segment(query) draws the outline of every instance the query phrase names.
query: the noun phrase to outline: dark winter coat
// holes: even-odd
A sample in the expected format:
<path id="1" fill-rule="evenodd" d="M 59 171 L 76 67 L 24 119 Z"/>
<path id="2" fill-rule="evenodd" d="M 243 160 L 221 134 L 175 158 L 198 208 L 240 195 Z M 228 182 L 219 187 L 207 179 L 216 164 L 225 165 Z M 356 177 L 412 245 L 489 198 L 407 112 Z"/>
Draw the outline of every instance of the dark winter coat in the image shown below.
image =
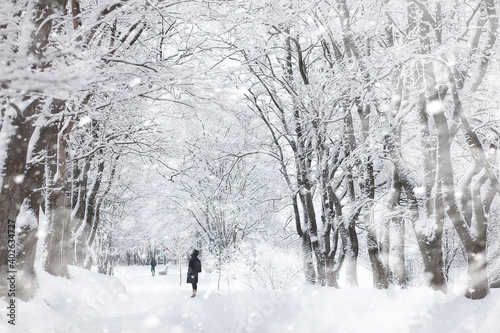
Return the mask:
<path id="1" fill-rule="evenodd" d="M 195 250 L 194 250 L 188 265 L 187 282 L 188 283 L 198 283 L 198 273 L 201 272 L 201 262 L 198 258 L 199 251 Z"/>
<path id="2" fill-rule="evenodd" d="M 151 260 L 151 266 L 154 267 L 157 265 L 156 261 L 153 257 Z"/>

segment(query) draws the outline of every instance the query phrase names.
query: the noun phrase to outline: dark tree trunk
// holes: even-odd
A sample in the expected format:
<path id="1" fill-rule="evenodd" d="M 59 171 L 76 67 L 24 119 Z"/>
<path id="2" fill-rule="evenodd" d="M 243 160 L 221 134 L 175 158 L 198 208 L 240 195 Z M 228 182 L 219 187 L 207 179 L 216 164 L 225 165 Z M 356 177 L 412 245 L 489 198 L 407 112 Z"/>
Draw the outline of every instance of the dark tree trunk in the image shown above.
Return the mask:
<path id="1" fill-rule="evenodd" d="M 337 220 L 337 229 L 335 235 L 335 249 L 337 246 L 338 235 L 340 234 L 342 245 L 342 253 L 339 259 L 342 258 L 343 263 L 345 263 L 346 273 L 346 282 L 348 286 L 358 286 L 357 275 L 358 240 L 355 228 L 355 220 L 359 217 L 357 213 L 352 216 L 352 220 L 348 223 L 343 215 L 341 202 L 333 190 L 332 186 L 328 186 L 328 195 L 334 206 L 330 209 L 334 209 Z M 346 230 L 346 224 L 348 224 L 348 228 Z M 335 271 L 335 279 L 337 274 Z M 333 254 L 334 256 L 336 251 L 335 250 Z"/>
<path id="2" fill-rule="evenodd" d="M 315 285 L 317 278 L 313 260 L 313 252 L 310 237 L 308 232 L 306 230 L 301 238 L 304 268 L 305 277 L 307 283 Z"/>
<path id="3" fill-rule="evenodd" d="M 388 279 L 386 270 L 384 266 L 380 257 L 380 253 L 378 244 L 373 227 L 371 222 L 367 226 L 367 242 L 368 252 L 372 269 L 373 279 L 373 285 L 375 288 L 382 289 L 388 288 Z M 370 218 L 369 216 L 365 216 L 365 218 Z"/>
<path id="4" fill-rule="evenodd" d="M 28 181 L 24 184 L 29 188 L 29 193 L 26 199 L 26 209 L 31 210 L 33 221 L 27 221 L 19 227 L 18 240 L 18 251 L 17 260 L 18 282 L 16 296 L 22 300 L 27 301 L 34 297 L 37 287 L 36 272 L 35 274 L 34 265 L 38 240 L 39 210 L 44 203 L 44 199 L 41 192 L 43 185 L 43 171 L 44 165 L 37 163 L 28 165 L 25 179 Z M 44 146 L 43 142 L 38 141 L 35 146 L 34 152 L 40 153 Z"/>
<path id="5" fill-rule="evenodd" d="M 467 254 L 468 264 L 467 262 L 468 284 L 465 296 L 471 299 L 481 299 L 485 297 L 489 294 L 489 287 L 487 269 L 487 259 L 486 246 L 482 244 L 476 244 Z"/>
<path id="6" fill-rule="evenodd" d="M 300 218 L 300 214 L 297 199 L 295 195 L 292 199 L 293 203 L 297 234 L 299 235 L 301 241 L 302 253 L 302 257 L 305 279 L 306 282 L 310 284 L 315 284 L 316 280 L 316 273 L 313 260 L 313 253 L 310 240 L 309 233 L 306 231 L 305 233 L 302 229 Z"/>
<path id="7" fill-rule="evenodd" d="M 343 222 L 340 222 L 338 228 L 340 236 L 342 241 L 341 250 L 341 254 L 338 261 L 343 260 L 343 264 L 345 265 L 346 279 L 346 284 L 350 287 L 358 285 L 357 276 L 357 256 L 358 252 L 357 243 L 357 234 L 356 237 L 356 243 L 354 243 L 349 232 L 350 228 L 346 228 Z"/>
<path id="8" fill-rule="evenodd" d="M 16 297 L 24 301 L 27 301 L 34 297 L 37 289 L 37 282 L 34 267 L 35 258 L 38 239 L 38 216 L 35 216 L 36 221 L 30 222 L 36 224 L 26 224 L 21 227 L 18 236 L 18 244 L 19 244 L 16 267 L 18 276 L 16 290 Z"/>
<path id="9" fill-rule="evenodd" d="M 445 292 L 447 291 L 447 285 L 443 270 L 444 266 L 442 256 L 442 250 L 441 239 L 436 237 L 434 239 L 430 239 L 421 234 L 417 234 L 417 238 L 424 264 L 424 277 L 427 284 L 431 288 Z"/>
<path id="10" fill-rule="evenodd" d="M 348 286 L 358 286 L 357 269 L 357 261 L 359 253 L 359 243 L 357 234 L 355 224 L 357 220 L 357 214 L 349 223 L 348 229 L 349 241 L 347 248 L 346 257 L 346 274 L 347 282 L 346 280 Z"/>
<path id="11" fill-rule="evenodd" d="M 34 99 L 25 110 L 20 110 L 14 105 L 7 107 L 15 109 L 16 115 L 12 121 L 11 126 L 17 129 L 15 134 L 11 136 L 7 148 L 7 156 L 2 172 L 4 174 L 2 186 L 0 190 L 0 280 L 0 294 L 3 298 L 7 296 L 6 289 L 8 266 L 8 243 L 7 232 L 9 219 L 15 223 L 23 203 L 28 196 L 31 188 L 36 188 L 36 179 L 33 179 L 35 173 L 30 173 L 26 174 L 26 168 L 28 147 L 35 128 L 33 125 L 33 116 L 39 103 L 39 99 Z M 30 270 L 27 266 L 31 260 L 23 262 L 23 270 Z M 33 237 L 25 237 L 22 232 L 22 236 L 23 240 L 36 241 Z M 4 127 L 9 120 L 5 119 L 3 125 Z M 36 243 L 28 245 L 36 248 Z"/>
<path id="12" fill-rule="evenodd" d="M 20 110 L 14 105 L 7 106 L 7 108 L 15 108 L 17 114 L 13 117 L 12 126 L 17 129 L 17 133 L 9 139 L 9 143 L 7 147 L 7 159 L 2 171 L 4 175 L 0 198 L 0 259 L 0 293 L 3 297 L 4 274 L 7 272 L 5 260 L 7 251 L 5 240 L 6 230 L 8 220 L 16 221 L 23 202 L 39 186 L 40 173 L 31 172 L 26 168 L 28 147 L 35 128 L 33 124 L 40 100 L 36 98 L 25 110 Z M 32 12 L 33 29 L 28 47 L 28 53 L 38 60 L 37 64 L 32 66 L 43 70 L 50 65 L 42 58 L 52 30 L 52 18 L 56 12 L 63 12 L 67 1 L 52 1 L 44 0 L 35 3 Z M 19 291 L 19 297 L 26 300 L 33 296 L 36 285 L 33 267 L 37 239 L 36 235 L 37 229 L 35 222 L 31 225 L 19 226 L 19 251 L 18 256 L 20 279 L 23 283 Z M 37 217 L 38 201 L 30 197 L 29 205 Z M 24 102 L 31 97 L 26 96 Z"/>
<path id="13" fill-rule="evenodd" d="M 337 272 L 335 269 L 335 256 L 332 254 L 337 253 L 337 250 L 335 249 L 335 251 L 332 251 L 331 255 L 327 256 L 326 263 L 327 276 L 327 280 L 326 282 L 328 286 L 336 288 L 339 288 L 337 277 Z M 338 232 L 336 232 L 334 236 L 334 242 L 337 243 L 338 241 Z M 335 248 L 338 248 L 337 247 L 335 244 Z"/>

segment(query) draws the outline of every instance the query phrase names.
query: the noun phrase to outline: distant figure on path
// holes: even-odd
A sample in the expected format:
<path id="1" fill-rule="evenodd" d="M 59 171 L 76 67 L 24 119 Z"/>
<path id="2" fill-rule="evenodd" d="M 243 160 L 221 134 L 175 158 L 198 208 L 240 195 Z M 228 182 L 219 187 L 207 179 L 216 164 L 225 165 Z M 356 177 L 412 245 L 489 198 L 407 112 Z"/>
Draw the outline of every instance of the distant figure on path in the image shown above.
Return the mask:
<path id="1" fill-rule="evenodd" d="M 153 277 L 155 274 L 155 268 L 157 264 L 157 263 L 154 257 L 152 257 L 151 261 L 150 265 L 151 263 L 151 271 Z"/>
<path id="2" fill-rule="evenodd" d="M 197 256 L 198 256 L 199 252 L 198 250 L 194 249 L 191 253 L 191 259 L 190 259 L 188 267 L 187 282 L 192 284 L 193 293 L 191 297 L 195 297 L 197 293 L 197 291 L 198 273 L 201 272 L 201 263 Z"/>

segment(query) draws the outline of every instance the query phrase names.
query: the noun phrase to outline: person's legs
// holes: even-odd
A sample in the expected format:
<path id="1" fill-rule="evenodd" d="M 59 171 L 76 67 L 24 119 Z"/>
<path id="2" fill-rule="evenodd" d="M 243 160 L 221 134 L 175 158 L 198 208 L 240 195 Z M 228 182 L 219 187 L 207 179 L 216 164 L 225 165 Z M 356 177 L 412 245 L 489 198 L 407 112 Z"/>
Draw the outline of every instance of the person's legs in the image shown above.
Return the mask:
<path id="1" fill-rule="evenodd" d="M 155 267 L 153 266 L 151 266 L 151 271 L 153 277 L 155 274 Z"/>
<path id="2" fill-rule="evenodd" d="M 192 283 L 193 293 L 191 297 L 195 297 L 197 293 L 197 283 L 194 282 Z"/>

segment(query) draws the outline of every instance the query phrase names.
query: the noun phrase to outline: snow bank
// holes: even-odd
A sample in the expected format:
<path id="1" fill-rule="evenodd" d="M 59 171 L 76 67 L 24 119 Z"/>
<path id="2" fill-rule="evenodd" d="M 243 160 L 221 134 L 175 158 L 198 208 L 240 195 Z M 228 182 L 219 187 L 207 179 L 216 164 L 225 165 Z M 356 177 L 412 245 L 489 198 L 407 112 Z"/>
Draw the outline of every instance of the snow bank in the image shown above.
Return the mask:
<path id="1" fill-rule="evenodd" d="M 304 332 L 378 332 L 410 333 L 475 332 L 500 332 L 497 316 L 500 311 L 500 290 L 493 290 L 490 296 L 480 301 L 470 301 L 458 293 L 444 294 L 424 288 L 376 290 L 364 287 L 339 289 L 306 286 L 296 290 L 249 290 L 236 283 L 231 284 L 231 292 L 227 290 L 216 291 L 215 274 L 201 273 L 200 278 L 198 297 L 190 298 L 191 293 L 190 286 L 184 283 L 184 275 L 180 286 L 179 267 L 170 267 L 168 276 L 151 276 L 148 266 L 134 267 L 118 267 L 114 278 L 72 267 L 72 280 L 52 276 L 39 271 L 40 290 L 35 300 L 25 303 L 17 300 L 18 310 L 15 327 L 6 323 L 6 302 L 0 301 L 0 332 L 46 333 L 111 332 L 133 333 L 142 332 Z"/>

